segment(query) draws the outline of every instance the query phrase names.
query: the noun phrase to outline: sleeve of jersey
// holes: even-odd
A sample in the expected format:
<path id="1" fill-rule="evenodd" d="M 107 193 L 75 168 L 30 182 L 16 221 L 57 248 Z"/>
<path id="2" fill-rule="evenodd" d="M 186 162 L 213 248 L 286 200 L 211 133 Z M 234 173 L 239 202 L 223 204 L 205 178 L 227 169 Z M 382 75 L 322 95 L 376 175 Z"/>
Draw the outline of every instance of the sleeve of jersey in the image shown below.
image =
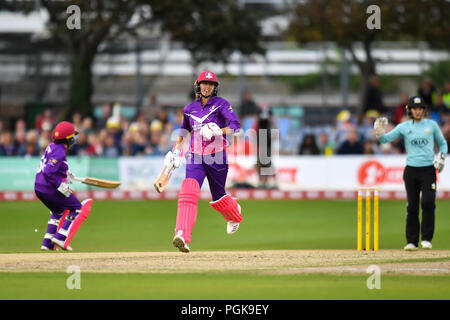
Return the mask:
<path id="1" fill-rule="evenodd" d="M 46 180 L 56 188 L 60 185 L 62 181 L 62 177 L 61 176 L 58 172 L 62 162 L 64 161 L 64 155 L 57 152 L 52 152 L 54 153 L 49 154 L 47 163 L 46 164 L 43 170 L 43 174 L 45 175 Z"/>
<path id="2" fill-rule="evenodd" d="M 239 130 L 241 127 L 240 122 L 238 118 L 234 112 L 232 106 L 228 104 L 229 105 L 222 106 L 221 109 L 221 114 L 225 120 L 226 125 L 232 130 L 235 132 Z"/>
<path id="3" fill-rule="evenodd" d="M 398 138 L 401 134 L 401 129 L 400 125 L 397 125 L 393 130 L 386 134 L 382 136 L 377 136 L 378 141 L 383 144 L 384 143 L 392 142 L 393 141 Z"/>
<path id="4" fill-rule="evenodd" d="M 439 147 L 440 152 L 447 154 L 448 152 L 448 146 L 446 141 L 444 137 L 443 136 L 442 132 L 437 124 L 435 124 L 434 127 L 434 137 Z"/>
<path id="5" fill-rule="evenodd" d="M 192 130 L 189 120 L 189 117 L 188 117 L 185 112 L 183 115 L 183 121 L 181 126 L 180 129 L 182 129 L 183 132 L 180 133 L 180 136 L 186 136 L 187 131 L 188 132 L 191 132 Z"/>

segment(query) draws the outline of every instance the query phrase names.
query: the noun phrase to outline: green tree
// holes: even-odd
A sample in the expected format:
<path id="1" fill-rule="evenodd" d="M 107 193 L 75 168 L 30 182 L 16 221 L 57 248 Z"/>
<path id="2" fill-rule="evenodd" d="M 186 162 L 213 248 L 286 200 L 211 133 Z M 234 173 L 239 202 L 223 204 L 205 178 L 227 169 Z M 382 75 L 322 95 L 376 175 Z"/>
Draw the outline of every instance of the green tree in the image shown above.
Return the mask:
<path id="1" fill-rule="evenodd" d="M 91 97 L 94 90 L 92 80 L 92 67 L 95 57 L 98 52 L 100 44 L 107 40 L 112 40 L 124 33 L 133 31 L 138 26 L 151 20 L 151 17 L 146 17 L 143 8 L 146 4 L 142 1 L 136 0 L 83 0 L 61 1 L 41 0 L 42 6 L 46 8 L 50 16 L 49 28 L 65 47 L 70 58 L 70 91 L 69 104 L 72 109 L 76 108 L 87 113 L 92 110 Z M 66 22 L 70 16 L 67 12 L 67 8 L 72 5 L 76 5 L 80 8 L 81 16 L 80 29 L 69 29 Z M 136 14 L 141 18 L 134 23 L 130 23 L 131 18 Z"/>
<path id="2" fill-rule="evenodd" d="M 449 32 L 449 27 L 448 15 L 450 2 L 446 0 L 425 1 L 421 0 L 398 0 L 394 1 L 384 0 L 343 0 L 339 1 L 327 0 L 305 0 L 296 5 L 288 33 L 300 44 L 311 42 L 333 42 L 350 53 L 353 61 L 359 70 L 361 78 L 361 94 L 366 91 L 371 76 L 376 74 L 376 61 L 371 52 L 376 40 L 397 40 L 426 41 L 432 46 L 442 47 L 449 46 L 448 36 Z M 368 30 L 366 23 L 368 18 L 367 8 L 372 5 L 379 5 L 381 16 L 381 29 Z M 360 48 L 364 51 L 365 57 L 361 57 L 356 54 L 356 48 Z"/>
<path id="3" fill-rule="evenodd" d="M 70 99 L 70 106 L 89 112 L 91 108 L 91 97 L 93 92 L 92 75 L 92 65 L 101 43 L 115 39 L 125 33 L 133 33 L 138 27 L 160 26 L 162 30 L 167 31 L 172 35 L 172 39 L 181 41 L 192 54 L 194 66 L 203 60 L 226 61 L 234 50 L 247 54 L 264 51 L 258 44 L 260 30 L 256 20 L 251 14 L 239 7 L 235 0 L 215 1 L 200 0 L 196 1 L 180 0 L 176 1 L 150 0 L 82 0 L 63 1 L 41 0 L 42 5 L 48 10 L 50 17 L 50 27 L 53 32 L 65 45 L 70 56 L 71 76 Z M 68 16 L 67 7 L 74 4 L 79 6 L 81 10 L 81 29 L 69 30 L 66 25 Z"/>
<path id="4" fill-rule="evenodd" d="M 238 5 L 237 1 L 233 0 L 214 1 L 206 0 L 198 0 L 194 2 L 190 0 L 180 0 L 176 1 L 166 1 L 153 6 L 154 13 L 162 20 L 162 28 L 170 32 L 173 40 L 180 41 L 191 54 L 194 73 L 197 67 L 202 61 L 227 62 L 233 52 L 238 51 L 245 55 L 249 55 L 253 53 L 264 53 L 264 50 L 260 44 L 261 32 L 256 16 Z"/>

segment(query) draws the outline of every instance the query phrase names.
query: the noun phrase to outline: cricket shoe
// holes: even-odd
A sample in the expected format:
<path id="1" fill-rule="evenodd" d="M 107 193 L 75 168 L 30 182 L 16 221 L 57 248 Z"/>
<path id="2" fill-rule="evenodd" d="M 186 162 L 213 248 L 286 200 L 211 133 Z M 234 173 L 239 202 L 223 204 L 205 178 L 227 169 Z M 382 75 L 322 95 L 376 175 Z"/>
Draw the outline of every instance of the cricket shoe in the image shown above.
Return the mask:
<path id="1" fill-rule="evenodd" d="M 227 233 L 229 234 L 233 234 L 238 230 L 240 223 L 235 222 L 231 220 L 227 222 Z M 240 214 L 241 212 L 241 207 L 238 203 L 238 208 Z"/>
<path id="2" fill-rule="evenodd" d="M 72 248 L 70 246 L 64 247 L 64 241 L 56 239 L 57 238 L 53 238 L 52 240 L 52 244 L 53 243 L 62 249 L 68 251 L 72 251 Z"/>
<path id="3" fill-rule="evenodd" d="M 176 235 L 173 240 L 173 244 L 177 249 L 178 247 L 179 251 L 186 253 L 189 253 L 190 251 L 189 245 L 185 242 L 184 238 L 180 235 Z"/>
<path id="4" fill-rule="evenodd" d="M 51 241 L 51 240 L 53 237 L 53 235 L 46 233 L 45 237 L 44 238 L 43 242 L 40 249 L 43 251 L 51 251 L 55 250 L 55 246 Z"/>
<path id="5" fill-rule="evenodd" d="M 418 247 L 412 243 L 408 243 L 404 248 L 405 251 L 414 251 L 418 250 Z"/>
<path id="6" fill-rule="evenodd" d="M 52 248 L 50 248 L 44 245 L 42 245 L 40 249 L 42 251 L 54 251 L 54 250 L 53 246 Z"/>
<path id="7" fill-rule="evenodd" d="M 429 241 L 423 240 L 425 241 L 421 241 L 421 245 L 423 249 L 432 249 L 432 245 L 430 241 Z"/>
<path id="8" fill-rule="evenodd" d="M 235 222 L 231 220 L 227 222 L 227 233 L 229 234 L 233 234 L 238 230 L 240 223 Z"/>

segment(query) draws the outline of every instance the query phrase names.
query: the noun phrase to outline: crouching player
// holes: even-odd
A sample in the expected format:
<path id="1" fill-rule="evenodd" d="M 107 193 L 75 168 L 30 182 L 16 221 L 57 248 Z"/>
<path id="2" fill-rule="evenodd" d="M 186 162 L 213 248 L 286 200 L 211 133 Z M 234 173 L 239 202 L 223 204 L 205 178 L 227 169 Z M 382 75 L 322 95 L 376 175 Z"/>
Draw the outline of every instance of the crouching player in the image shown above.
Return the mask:
<path id="1" fill-rule="evenodd" d="M 56 245 L 62 249 L 71 251 L 73 249 L 68 245 L 81 224 L 88 215 L 90 211 L 92 203 L 92 199 L 87 199 L 81 203 L 72 192 L 75 191 L 68 186 L 72 181 L 72 175 L 69 171 L 68 164 L 66 160 L 66 152 L 75 142 L 75 138 L 77 134 L 73 125 L 69 122 L 59 122 L 53 133 L 53 141 L 46 149 L 44 154 L 41 159 L 40 165 L 36 175 L 35 184 L 35 192 L 40 201 L 50 210 L 50 216 L 46 233 L 40 250 L 54 250 Z"/>
<path id="2" fill-rule="evenodd" d="M 206 176 L 208 181 L 212 197 L 211 207 L 222 215 L 227 222 L 227 233 L 232 234 L 236 232 L 242 219 L 240 204 L 224 191 L 228 170 L 226 151 L 227 144 L 226 135 L 234 133 L 240 129 L 240 123 L 228 101 L 217 96 L 218 81 L 215 74 L 205 70 L 198 77 L 194 84 L 196 99 L 184 108 L 184 120 L 181 128 L 191 133 L 191 150 L 187 157 L 186 172 L 186 177 L 183 182 L 178 197 L 178 207 L 174 239 L 173 244 L 182 252 L 190 252 L 191 234 L 197 218 L 197 207 L 200 194 L 200 189 Z M 184 138 L 181 134 L 178 138 L 173 152 L 169 151 L 165 158 L 165 166 L 178 168 L 180 164 L 180 154 Z"/>

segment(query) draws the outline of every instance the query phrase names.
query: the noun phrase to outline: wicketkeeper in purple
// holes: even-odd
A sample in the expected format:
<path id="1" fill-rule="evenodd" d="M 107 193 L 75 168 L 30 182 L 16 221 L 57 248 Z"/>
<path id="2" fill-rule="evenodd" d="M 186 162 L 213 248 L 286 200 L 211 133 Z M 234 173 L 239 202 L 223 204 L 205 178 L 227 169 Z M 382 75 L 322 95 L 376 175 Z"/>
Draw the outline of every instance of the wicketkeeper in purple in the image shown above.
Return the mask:
<path id="1" fill-rule="evenodd" d="M 223 98 L 217 96 L 218 81 L 216 75 L 209 71 L 203 71 L 198 77 L 194 84 L 196 99 L 184 108 L 184 120 L 181 128 L 185 133 L 189 132 L 191 136 L 191 150 L 187 157 L 186 170 L 186 177 L 183 182 L 178 197 L 178 207 L 175 234 L 173 244 L 182 252 L 190 252 L 191 235 L 197 216 L 197 208 L 201 187 L 205 178 L 207 178 L 212 197 L 211 207 L 220 213 L 227 222 L 227 233 L 232 234 L 236 232 L 242 219 L 240 204 L 225 191 L 225 187 L 228 170 L 226 151 L 228 144 L 226 135 L 236 133 L 240 128 L 240 123 L 229 102 Z M 168 152 L 164 161 L 165 166 L 177 168 L 180 164 L 180 156 L 184 135 L 180 135 L 173 151 Z"/>
<path id="2" fill-rule="evenodd" d="M 55 245 L 65 250 L 73 251 L 69 244 L 71 240 L 81 224 L 88 215 L 90 211 L 92 203 L 92 199 L 86 199 L 81 203 L 73 193 L 74 190 L 68 185 L 72 183 L 73 176 L 70 172 L 66 158 L 66 152 L 75 142 L 77 133 L 73 125 L 69 122 L 63 121 L 56 126 L 53 135 L 53 142 L 48 145 L 41 159 L 40 165 L 36 175 L 35 184 L 35 192 L 40 201 L 50 210 L 50 216 L 46 233 L 40 250 L 55 250 Z"/>

